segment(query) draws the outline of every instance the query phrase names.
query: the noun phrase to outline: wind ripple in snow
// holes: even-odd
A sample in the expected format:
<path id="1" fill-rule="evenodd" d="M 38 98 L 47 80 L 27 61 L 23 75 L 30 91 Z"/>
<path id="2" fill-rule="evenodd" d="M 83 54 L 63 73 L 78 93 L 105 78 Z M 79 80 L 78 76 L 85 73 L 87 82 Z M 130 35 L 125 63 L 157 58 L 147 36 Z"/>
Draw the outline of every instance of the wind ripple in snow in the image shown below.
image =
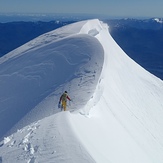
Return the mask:
<path id="1" fill-rule="evenodd" d="M 93 37 L 86 34 L 78 34 L 78 35 L 67 37 L 58 41 L 55 41 L 48 44 L 43 45 L 39 48 L 37 47 L 32 49 L 28 51 L 27 50 L 21 55 L 17 55 L 16 56 L 14 52 L 14 57 L 11 57 L 6 61 L 0 64 L 0 86 L 1 84 L 0 99 L 1 105 L 0 110 L 1 114 L 0 125 L 0 137 L 1 137 L 14 126 L 13 130 L 9 132 L 10 134 L 14 131 L 27 125 L 37 120 L 41 119 L 54 113 L 53 109 L 54 110 L 58 108 L 58 103 L 60 94 L 65 90 L 68 90 L 70 96 L 74 101 L 76 103 L 72 103 L 71 108 L 76 109 L 80 109 L 88 100 L 93 92 L 98 80 L 100 73 L 102 69 L 103 59 L 103 49 L 101 45 L 97 39 Z M 53 94 L 59 94 L 59 96 L 51 98 L 53 105 L 45 110 L 45 108 L 41 107 L 37 107 L 42 101 Z M 18 122 L 23 116 L 23 120 L 18 125 L 13 126 Z M 78 91 L 83 92 L 79 95 Z"/>

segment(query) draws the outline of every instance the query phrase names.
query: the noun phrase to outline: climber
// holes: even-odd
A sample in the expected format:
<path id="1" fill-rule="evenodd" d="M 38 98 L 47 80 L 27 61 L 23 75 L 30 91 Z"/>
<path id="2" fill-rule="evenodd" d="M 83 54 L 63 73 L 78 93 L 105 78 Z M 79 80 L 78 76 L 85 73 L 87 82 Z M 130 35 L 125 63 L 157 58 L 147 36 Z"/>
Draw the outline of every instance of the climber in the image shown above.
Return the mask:
<path id="1" fill-rule="evenodd" d="M 67 102 L 67 98 L 70 102 L 71 101 L 70 96 L 69 98 L 68 94 L 66 90 L 61 96 L 59 102 L 59 106 L 61 103 L 61 105 L 64 110 L 65 112 L 66 110 Z"/>

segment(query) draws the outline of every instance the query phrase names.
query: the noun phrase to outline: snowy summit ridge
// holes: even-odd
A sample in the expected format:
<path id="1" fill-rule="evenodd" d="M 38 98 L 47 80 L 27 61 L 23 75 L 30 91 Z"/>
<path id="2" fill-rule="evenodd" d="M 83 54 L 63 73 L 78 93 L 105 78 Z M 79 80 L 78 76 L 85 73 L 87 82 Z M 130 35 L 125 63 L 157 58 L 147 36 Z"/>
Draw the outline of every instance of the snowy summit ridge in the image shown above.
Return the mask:
<path id="1" fill-rule="evenodd" d="M 109 33 L 107 25 L 96 19 L 93 20 L 83 21 L 69 25 L 42 35 L 8 54 L 0 59 L 0 83 L 1 87 L 0 96 L 1 107 L 0 126 L 0 135 L 3 139 L 4 134 L 11 135 L 5 137 L 0 144 L 0 162 L 23 162 L 34 163 L 38 162 L 79 163 L 91 162 L 106 163 L 162 163 L 163 159 L 163 119 L 163 82 L 159 79 L 145 70 L 126 55 L 122 49 L 118 46 Z M 57 107 L 59 97 L 65 89 L 74 101 L 68 104 L 68 109 L 71 111 L 61 112 Z"/>

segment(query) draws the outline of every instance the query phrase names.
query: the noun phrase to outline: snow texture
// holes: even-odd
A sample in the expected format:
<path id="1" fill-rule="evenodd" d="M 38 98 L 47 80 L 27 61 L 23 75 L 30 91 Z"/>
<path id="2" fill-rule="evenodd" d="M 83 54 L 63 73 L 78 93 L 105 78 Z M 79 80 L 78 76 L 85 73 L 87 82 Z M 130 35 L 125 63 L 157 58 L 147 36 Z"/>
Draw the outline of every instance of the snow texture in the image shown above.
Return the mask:
<path id="1" fill-rule="evenodd" d="M 126 55 L 113 39 L 109 33 L 109 27 L 101 21 L 94 19 L 75 23 L 44 34 L 9 53 L 0 59 L 0 83 L 1 87 L 0 94 L 0 136 L 2 141 L 0 143 L 0 162 L 6 163 L 11 162 L 20 163 L 24 162 L 29 163 L 48 163 L 52 162 L 63 163 L 147 163 L 163 163 L 163 119 L 163 81 L 148 72 Z M 58 108 L 59 97 L 66 89 L 73 102 L 68 102 L 68 108 L 66 112 L 62 111 Z"/>

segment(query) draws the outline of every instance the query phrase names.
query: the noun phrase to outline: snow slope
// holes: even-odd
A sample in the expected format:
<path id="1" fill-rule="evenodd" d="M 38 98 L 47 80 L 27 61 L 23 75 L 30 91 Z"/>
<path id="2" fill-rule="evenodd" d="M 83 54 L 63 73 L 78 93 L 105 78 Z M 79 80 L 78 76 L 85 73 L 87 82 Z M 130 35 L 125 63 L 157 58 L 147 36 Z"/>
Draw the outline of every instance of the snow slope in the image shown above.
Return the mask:
<path id="1" fill-rule="evenodd" d="M 149 73 L 128 57 L 110 36 L 107 25 L 98 20 L 88 20 L 69 25 L 45 34 L 15 50 L 0 59 L 0 83 L 1 87 L 0 96 L 1 107 L 0 124 L 0 131 L 1 137 L 8 132 L 11 136 L 6 136 L 0 144 L 0 162 L 26 162 L 30 163 L 43 162 L 75 163 L 78 162 L 83 163 L 87 162 L 110 163 L 163 163 L 163 119 L 163 83 L 161 80 Z M 59 96 L 64 90 L 68 91 L 70 96 L 74 101 L 68 105 L 69 111 L 65 112 L 61 112 L 57 107 Z"/>
<path id="2" fill-rule="evenodd" d="M 95 38 L 84 34 L 74 34 L 71 30 L 78 33 L 80 29 L 76 29 L 76 26 L 72 27 L 70 25 L 68 30 L 63 28 L 62 29 L 45 34 L 10 53 L 1 59 L 0 72 L 1 73 L 0 80 L 1 89 L 0 94 L 2 112 L 0 122 L 0 137 L 31 110 L 35 113 L 29 113 L 30 115 L 25 118 L 19 127 L 23 127 L 32 122 L 53 114 L 58 105 L 59 97 L 64 90 L 66 90 L 71 94 L 71 98 L 75 101 L 75 106 L 71 105 L 75 110 L 85 104 L 90 97 L 99 77 L 102 68 L 103 58 L 103 48 Z M 47 96 L 52 96 L 51 106 L 37 107 Z M 80 88 L 84 93 L 84 97 L 82 97 L 77 93 Z M 49 101 L 47 105 L 51 105 Z M 33 110 L 34 106 L 37 108 Z M 17 116 L 12 116 L 14 114 Z"/>

